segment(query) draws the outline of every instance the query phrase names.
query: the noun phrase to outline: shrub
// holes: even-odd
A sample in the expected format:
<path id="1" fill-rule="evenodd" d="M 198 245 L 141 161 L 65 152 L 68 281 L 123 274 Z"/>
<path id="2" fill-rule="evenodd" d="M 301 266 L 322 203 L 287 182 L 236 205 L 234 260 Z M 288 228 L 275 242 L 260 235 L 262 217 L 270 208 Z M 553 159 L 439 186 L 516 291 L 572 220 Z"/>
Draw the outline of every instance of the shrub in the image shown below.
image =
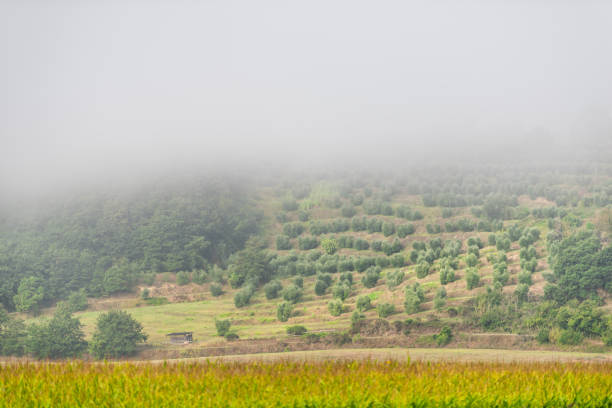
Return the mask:
<path id="1" fill-rule="evenodd" d="M 283 298 L 288 302 L 290 302 L 294 304 L 300 301 L 303 295 L 303 293 L 302 289 L 297 286 L 293 284 L 289 286 L 283 291 Z"/>
<path id="2" fill-rule="evenodd" d="M 518 281 L 520 284 L 524 284 L 528 286 L 532 284 L 532 277 L 530 272 L 526 271 L 521 271 L 518 275 Z"/>
<path id="3" fill-rule="evenodd" d="M 245 307 L 249 304 L 255 289 L 250 286 L 247 286 L 235 294 L 234 299 L 234 303 L 237 308 Z"/>
<path id="4" fill-rule="evenodd" d="M 293 305 L 289 302 L 283 302 L 277 305 L 277 319 L 282 322 L 286 322 L 291 316 L 293 309 Z"/>
<path id="5" fill-rule="evenodd" d="M 479 261 L 478 262 L 478 257 L 472 253 L 471 253 L 467 255 L 465 259 L 466 265 L 469 267 L 475 267 L 478 265 Z"/>
<path id="6" fill-rule="evenodd" d="M 340 299 L 342 301 L 346 300 L 350 294 L 351 290 L 350 287 L 345 284 L 341 283 L 337 283 L 332 289 L 332 293 L 334 298 Z"/>
<path id="7" fill-rule="evenodd" d="M 307 331 L 307 330 L 304 326 L 298 325 L 293 325 L 295 326 L 290 326 L 286 328 L 286 330 L 287 334 L 291 335 L 298 336 L 304 335 Z"/>
<path id="8" fill-rule="evenodd" d="M 345 284 L 350 287 L 353 283 L 353 274 L 349 272 L 345 272 L 340 275 L 340 279 L 339 280 L 340 282 Z"/>
<path id="9" fill-rule="evenodd" d="M 443 288 L 445 287 L 440 287 L 437 292 L 434 298 L 434 307 L 438 310 L 440 310 L 446 303 L 447 291 Z"/>
<path id="10" fill-rule="evenodd" d="M 293 284 L 298 287 L 303 289 L 303 278 L 298 276 L 293 279 Z"/>
<path id="11" fill-rule="evenodd" d="M 397 233 L 398 237 L 403 238 L 414 233 L 415 232 L 415 228 L 413 224 L 402 224 L 397 227 Z"/>
<path id="12" fill-rule="evenodd" d="M 398 270 L 395 271 L 390 273 L 389 273 L 387 277 L 387 284 L 390 289 L 394 288 L 401 284 L 403 282 L 405 275 L 404 271 Z"/>
<path id="13" fill-rule="evenodd" d="M 400 254 L 397 254 L 391 257 L 391 265 L 398 268 L 403 267 L 405 264 L 405 260 L 404 256 Z"/>
<path id="14" fill-rule="evenodd" d="M 292 248 L 291 244 L 290 239 L 288 236 L 284 235 L 278 235 L 276 239 L 276 249 L 279 250 L 288 250 Z"/>
<path id="15" fill-rule="evenodd" d="M 518 285 L 517 286 L 514 293 L 517 298 L 518 302 L 521 303 L 526 302 L 528 299 L 529 286 L 526 284 L 522 284 L 522 283 Z"/>
<path id="16" fill-rule="evenodd" d="M 355 239 L 353 244 L 353 248 L 357 250 L 368 250 L 370 246 L 368 242 L 368 241 L 365 240 L 360 238 L 356 238 L 358 239 Z"/>
<path id="17" fill-rule="evenodd" d="M 362 279 L 362 284 L 367 288 L 372 288 L 377 285 L 378 281 L 380 277 L 380 269 L 375 267 L 370 267 L 365 273 L 365 274 Z"/>
<path id="18" fill-rule="evenodd" d="M 328 303 L 328 307 L 329 311 L 332 316 L 338 316 L 342 314 L 343 310 L 343 305 L 342 301 L 335 299 L 333 300 L 332 300 Z"/>
<path id="19" fill-rule="evenodd" d="M 539 344 L 549 343 L 550 339 L 549 334 L 550 336 L 550 330 L 546 328 L 541 328 L 543 329 L 540 329 L 536 337 L 537 340 Z"/>
<path id="20" fill-rule="evenodd" d="M 308 250 L 316 248 L 319 244 L 318 239 L 315 237 L 311 237 L 305 236 L 307 237 L 300 237 L 298 240 L 298 246 L 300 250 Z"/>
<path id="21" fill-rule="evenodd" d="M 231 326 L 231 321 L 229 320 L 221 320 L 215 319 L 215 324 L 217 335 L 221 337 L 225 336 L 229 331 Z"/>
<path id="22" fill-rule="evenodd" d="M 278 297 L 281 290 L 282 290 L 282 286 L 280 282 L 275 280 L 270 282 L 264 286 L 264 291 L 265 295 L 268 300 L 273 299 Z"/>
<path id="23" fill-rule="evenodd" d="M 371 300 L 369 296 L 365 295 L 357 297 L 356 306 L 357 310 L 362 311 L 360 312 L 366 311 L 371 308 Z"/>
<path id="24" fill-rule="evenodd" d="M 214 283 L 213 282 L 210 286 L 210 291 L 212 295 L 212 296 L 217 297 L 223 294 L 223 290 L 221 285 Z"/>
<path id="25" fill-rule="evenodd" d="M 176 281 L 178 285 L 185 285 L 189 284 L 191 280 L 189 275 L 187 272 L 183 271 L 179 272 L 178 272 L 176 276 Z"/>
<path id="26" fill-rule="evenodd" d="M 310 216 L 310 215 L 307 211 L 301 210 L 298 213 L 298 220 L 302 222 L 305 222 L 309 220 Z"/>
<path id="27" fill-rule="evenodd" d="M 233 332 L 228 332 L 230 333 L 226 333 L 223 337 L 228 341 L 233 341 L 239 339 L 239 335 Z"/>
<path id="28" fill-rule="evenodd" d="M 406 288 L 404 306 L 406 313 L 411 314 L 419 312 L 420 305 L 422 301 L 414 290 L 410 288 Z"/>
<path id="29" fill-rule="evenodd" d="M 581 343 L 583 339 L 583 335 L 579 332 L 572 329 L 561 330 L 561 332 L 558 340 L 560 344 L 565 345 L 576 345 Z"/>
<path id="30" fill-rule="evenodd" d="M 326 292 L 327 288 L 329 287 L 327 283 L 321 280 L 317 280 L 315 283 L 314 290 L 316 295 L 321 296 L 323 296 Z"/>
<path id="31" fill-rule="evenodd" d="M 454 270 L 448 266 L 444 266 L 440 271 L 440 284 L 445 285 L 452 282 L 456 279 Z"/>
<path id="32" fill-rule="evenodd" d="M 382 226 L 382 232 L 384 236 L 389 236 L 395 233 L 395 226 L 393 223 L 389 222 L 384 222 Z"/>
<path id="33" fill-rule="evenodd" d="M 304 225 L 298 222 L 294 222 L 292 223 L 288 223 L 283 225 L 283 234 L 291 238 L 295 238 L 302 234 L 304 231 Z"/>
<path id="34" fill-rule="evenodd" d="M 416 269 L 416 274 L 419 279 L 425 278 L 430 272 L 430 264 L 426 261 L 420 261 L 416 266 L 415 271 Z"/>
<path id="35" fill-rule="evenodd" d="M 480 281 L 480 277 L 476 270 L 473 268 L 471 268 L 466 271 L 465 279 L 466 277 L 467 290 L 471 290 L 479 286 Z"/>
<path id="36" fill-rule="evenodd" d="M 389 316 L 394 313 L 395 313 L 395 307 L 393 304 L 387 303 L 380 303 L 382 304 L 378 304 L 376 309 L 377 309 L 378 316 L 381 318 L 385 318 Z"/>
<path id="37" fill-rule="evenodd" d="M 325 238 L 321 240 L 321 246 L 324 251 L 328 254 L 330 255 L 335 253 L 336 252 L 338 248 L 338 244 L 336 240 L 332 238 Z"/>
<path id="38" fill-rule="evenodd" d="M 451 330 L 448 326 L 444 326 L 441 330 L 439 334 L 435 335 L 434 336 L 434 340 L 436 341 L 437 345 L 442 347 L 446 345 L 450 342 L 452 338 L 452 334 Z"/>
<path id="39" fill-rule="evenodd" d="M 148 288 L 144 288 L 141 292 L 141 299 L 146 300 L 150 298 L 150 292 Z"/>

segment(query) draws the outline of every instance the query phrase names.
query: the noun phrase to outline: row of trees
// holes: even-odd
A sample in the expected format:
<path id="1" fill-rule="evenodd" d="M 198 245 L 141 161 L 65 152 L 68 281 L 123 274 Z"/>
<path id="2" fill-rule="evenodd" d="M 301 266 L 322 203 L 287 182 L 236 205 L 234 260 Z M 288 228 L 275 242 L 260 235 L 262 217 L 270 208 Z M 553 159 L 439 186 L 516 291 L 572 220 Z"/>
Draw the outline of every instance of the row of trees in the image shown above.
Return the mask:
<path id="1" fill-rule="evenodd" d="M 143 332 L 142 325 L 136 321 L 127 313 L 123 311 L 112 311 L 101 314 L 98 318 L 95 331 L 91 343 L 86 342 L 82 326 L 78 318 L 73 317 L 71 311 L 66 304 L 60 304 L 51 319 L 27 326 L 21 321 L 9 315 L 4 309 L 0 308 L 0 355 L 8 355 L 19 356 L 27 354 L 39 359 L 50 359 L 74 357 L 78 357 L 88 350 L 97 359 L 114 358 L 119 358 L 132 355 L 136 352 L 138 344 L 146 341 L 147 335 Z"/>

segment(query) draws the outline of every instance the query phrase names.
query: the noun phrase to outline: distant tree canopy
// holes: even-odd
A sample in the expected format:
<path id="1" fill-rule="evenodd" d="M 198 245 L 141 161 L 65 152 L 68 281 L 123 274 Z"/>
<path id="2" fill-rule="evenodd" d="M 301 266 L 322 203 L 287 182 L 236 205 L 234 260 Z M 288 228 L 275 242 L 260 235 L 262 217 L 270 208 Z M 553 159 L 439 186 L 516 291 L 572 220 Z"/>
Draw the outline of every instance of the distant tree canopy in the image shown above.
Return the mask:
<path id="1" fill-rule="evenodd" d="M 136 194 L 85 196 L 57 206 L 50 205 L 35 218 L 15 217 L 0 222 L 0 302 L 6 309 L 33 312 L 45 302 L 67 298 L 70 293 L 85 288 L 89 296 L 99 296 L 130 289 L 137 271 L 178 271 L 204 267 L 207 263 L 226 263 L 231 254 L 243 248 L 247 239 L 257 231 L 261 215 L 251 203 L 250 193 L 243 184 L 231 182 L 218 183 L 207 181 L 188 185 L 160 187 Z"/>
<path id="2" fill-rule="evenodd" d="M 559 241 L 554 241 L 549 244 L 550 264 L 553 270 L 553 275 L 549 277 L 551 282 L 545 287 L 545 294 L 547 298 L 563 304 L 572 299 L 584 300 L 593 297 L 597 297 L 597 289 L 603 289 L 612 293 L 612 247 L 601 248 L 601 243 L 599 238 L 591 232 L 583 231 Z"/>

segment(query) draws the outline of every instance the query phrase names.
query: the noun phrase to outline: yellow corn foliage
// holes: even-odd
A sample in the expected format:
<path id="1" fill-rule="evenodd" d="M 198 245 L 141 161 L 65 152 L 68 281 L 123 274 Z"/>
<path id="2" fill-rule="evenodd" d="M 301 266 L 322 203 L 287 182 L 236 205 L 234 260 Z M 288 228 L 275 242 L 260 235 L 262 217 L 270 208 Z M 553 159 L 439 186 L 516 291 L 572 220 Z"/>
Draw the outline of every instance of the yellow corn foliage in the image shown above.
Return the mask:
<path id="1" fill-rule="evenodd" d="M 452 363 L 351 361 L 339 362 L 305 363 L 301 362 L 254 363 L 166 363 L 160 364 L 136 363 L 87 363 L 81 362 L 8 364 L 0 367 L 0 407 L 316 407 L 612 407 L 612 363 Z"/>

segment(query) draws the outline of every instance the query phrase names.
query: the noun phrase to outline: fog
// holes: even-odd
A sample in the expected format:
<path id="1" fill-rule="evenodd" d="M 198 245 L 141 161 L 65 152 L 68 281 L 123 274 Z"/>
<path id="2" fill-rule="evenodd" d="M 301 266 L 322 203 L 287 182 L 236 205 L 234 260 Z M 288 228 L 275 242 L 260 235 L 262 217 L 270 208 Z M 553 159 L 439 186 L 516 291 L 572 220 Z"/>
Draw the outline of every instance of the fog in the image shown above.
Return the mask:
<path id="1" fill-rule="evenodd" d="M 39 1 L 3 0 L 0 4 L 0 190 L 5 198 L 17 194 L 30 194 L 101 182 L 115 182 L 190 169 L 341 165 L 435 162 L 463 157 L 473 161 L 512 151 L 519 158 L 558 150 L 572 153 L 567 159 L 583 159 L 612 140 L 612 2 L 602 1 L 304 1 Z"/>

